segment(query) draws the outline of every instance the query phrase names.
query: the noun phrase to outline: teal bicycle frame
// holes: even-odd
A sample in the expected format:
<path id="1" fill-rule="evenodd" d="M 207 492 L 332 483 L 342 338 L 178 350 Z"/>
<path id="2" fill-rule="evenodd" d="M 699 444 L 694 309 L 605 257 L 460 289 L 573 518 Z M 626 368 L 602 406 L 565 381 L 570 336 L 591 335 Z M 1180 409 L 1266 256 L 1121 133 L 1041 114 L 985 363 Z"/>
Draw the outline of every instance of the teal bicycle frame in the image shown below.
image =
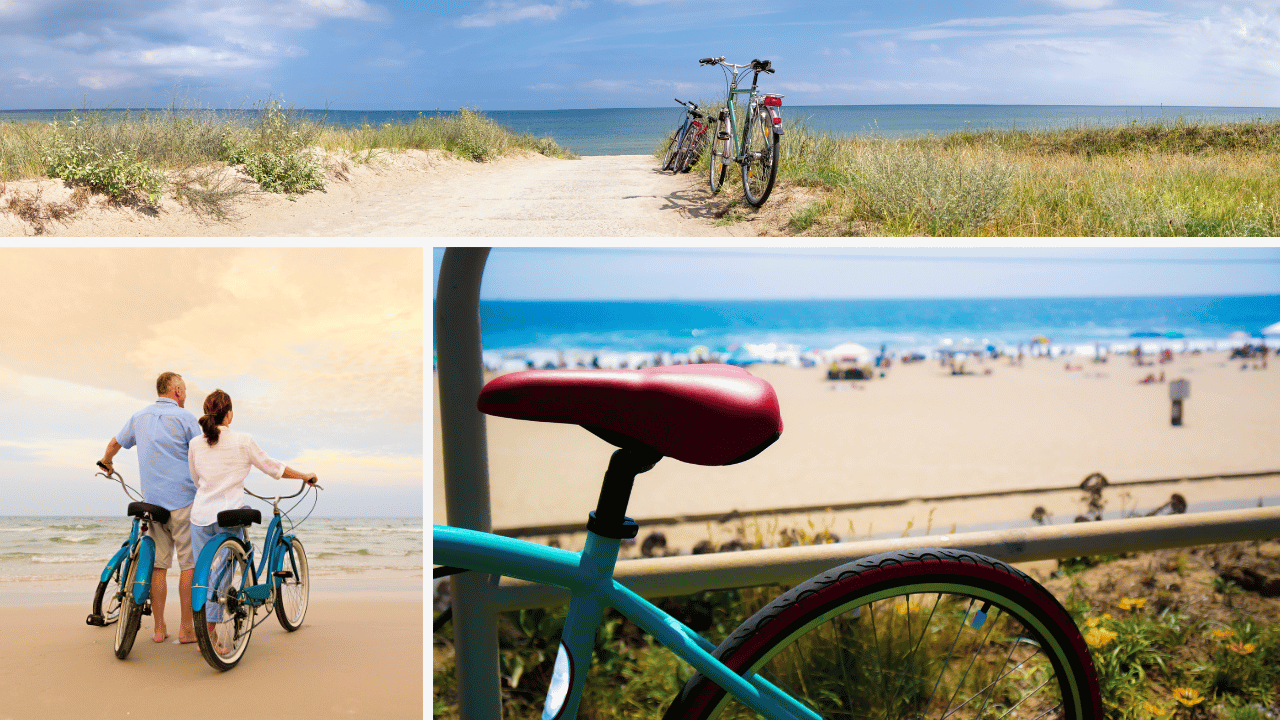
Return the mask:
<path id="1" fill-rule="evenodd" d="M 283 569 L 286 558 L 295 563 L 292 553 L 294 534 L 284 534 L 281 525 L 281 516 L 278 512 L 273 514 L 264 542 L 264 553 L 258 566 L 254 568 L 254 546 L 248 540 L 248 527 L 244 528 L 246 540 L 227 532 L 220 533 L 206 543 L 196 564 L 192 587 L 191 602 L 193 611 L 201 611 L 208 599 L 210 580 L 209 573 L 215 554 L 225 539 L 233 539 L 240 544 L 248 559 L 243 575 L 239 580 L 239 600 L 255 610 L 270 601 L 275 595 L 276 589 L 284 580 L 275 574 Z M 259 578 L 267 581 L 259 584 Z"/>
<path id="2" fill-rule="evenodd" d="M 577 553 L 521 540 L 451 526 L 433 525 L 433 564 L 506 576 L 570 590 L 571 601 L 542 718 L 548 720 L 575 718 L 593 651 L 596 632 L 606 608 L 611 606 L 754 711 L 772 720 L 805 718 L 817 720 L 821 717 L 781 690 L 756 675 L 744 680 L 711 655 L 715 647 L 699 634 L 613 579 L 613 573 L 622 540 L 604 537 L 589 530 L 584 550 Z"/>

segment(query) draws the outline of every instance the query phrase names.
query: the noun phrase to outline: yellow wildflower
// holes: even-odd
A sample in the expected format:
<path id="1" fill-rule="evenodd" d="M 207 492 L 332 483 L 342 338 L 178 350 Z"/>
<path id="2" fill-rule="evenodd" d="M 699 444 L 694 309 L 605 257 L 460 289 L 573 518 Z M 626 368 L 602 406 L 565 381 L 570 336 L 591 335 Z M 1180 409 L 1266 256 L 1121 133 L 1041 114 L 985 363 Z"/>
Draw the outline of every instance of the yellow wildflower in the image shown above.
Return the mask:
<path id="1" fill-rule="evenodd" d="M 1143 710 L 1154 717 L 1157 717 L 1165 715 L 1167 711 L 1159 706 L 1149 701 L 1143 701 Z"/>
<path id="2" fill-rule="evenodd" d="M 1123 597 L 1118 604 L 1119 609 L 1123 610 L 1140 609 L 1145 605 L 1146 599 L 1144 598 L 1135 598 Z"/>
<path id="3" fill-rule="evenodd" d="M 1188 707 L 1201 703 L 1204 699 L 1197 690 L 1189 688 L 1175 688 L 1173 694 L 1176 701 Z"/>
<path id="4" fill-rule="evenodd" d="M 1223 639 L 1235 636 L 1233 630 L 1229 629 L 1214 629 L 1211 632 L 1216 638 Z"/>
<path id="5" fill-rule="evenodd" d="M 1112 618 L 1110 614 L 1105 612 L 1102 616 L 1103 621 L 1104 620 L 1111 620 Z"/>
<path id="6" fill-rule="evenodd" d="M 1235 653 L 1243 655 L 1251 654 L 1256 648 L 1253 643 L 1247 643 L 1233 642 L 1228 645 L 1228 648 Z"/>
<path id="7" fill-rule="evenodd" d="M 1089 645 L 1099 647 L 1106 645 L 1118 636 L 1116 632 L 1100 628 L 1093 628 L 1086 633 L 1084 638 Z"/>
<path id="8" fill-rule="evenodd" d="M 1090 628 L 1096 628 L 1100 622 L 1100 618 L 1091 618 L 1086 621 L 1086 626 Z"/>

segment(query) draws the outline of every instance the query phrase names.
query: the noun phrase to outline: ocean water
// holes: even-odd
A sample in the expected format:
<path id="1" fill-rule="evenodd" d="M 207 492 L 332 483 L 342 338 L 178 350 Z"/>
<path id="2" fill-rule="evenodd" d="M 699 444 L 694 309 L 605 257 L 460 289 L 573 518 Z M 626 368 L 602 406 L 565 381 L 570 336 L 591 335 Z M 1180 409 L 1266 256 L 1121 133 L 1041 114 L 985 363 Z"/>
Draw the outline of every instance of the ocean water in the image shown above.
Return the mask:
<path id="1" fill-rule="evenodd" d="M 20 592 L 25 583 L 84 582 L 86 607 L 105 564 L 129 536 L 132 521 L 121 513 L 118 517 L 0 517 L 0 593 Z M 295 511 L 294 515 L 301 523 L 294 531 L 306 549 L 311 576 L 318 581 L 365 581 L 376 576 L 394 586 L 421 580 L 423 564 L 423 521 L 419 518 L 306 518 Z M 261 558 L 261 543 L 265 536 L 265 524 L 252 526 L 249 532 Z"/>
<path id="2" fill-rule="evenodd" d="M 1020 129 L 1038 130 L 1080 126 L 1112 126 L 1138 122 L 1229 122 L 1280 119 L 1280 108 L 1181 106 L 894 105 L 793 106 L 784 104 L 783 115 L 787 127 L 801 123 L 815 130 L 840 135 L 896 137 L 946 134 L 963 130 Z M 684 108 L 673 103 L 670 107 L 554 110 L 503 110 L 483 111 L 486 115 L 520 133 L 550 138 L 581 155 L 649 154 L 682 121 Z M 304 117 L 344 127 L 413 121 L 419 115 L 448 114 L 454 110 L 359 111 L 302 109 Z M 0 122 L 49 122 L 66 119 L 70 110 L 0 111 Z M 237 111 L 205 110 L 222 118 Z M 123 108 L 104 111 L 109 115 L 125 113 Z M 253 114 L 252 108 L 240 113 Z"/>
<path id="3" fill-rule="evenodd" d="M 1010 349 L 1029 345 L 1036 336 L 1047 336 L 1051 353 L 1093 352 L 1096 345 L 1120 353 L 1141 345 L 1145 353 L 1168 347 L 1176 351 L 1225 349 L 1249 342 L 1262 328 L 1280 320 L 1280 295 L 1262 296 L 992 299 L 835 300 L 639 302 L 480 301 L 480 315 L 486 364 L 494 368 L 531 362 L 540 367 L 564 354 L 568 362 L 593 356 L 607 363 L 636 362 L 639 356 L 667 353 L 678 358 L 699 345 L 722 357 L 755 353 L 761 359 L 790 353 L 790 357 L 852 341 L 877 351 L 883 344 L 890 353 L 919 352 L 927 354 L 943 348 L 979 345 Z"/>

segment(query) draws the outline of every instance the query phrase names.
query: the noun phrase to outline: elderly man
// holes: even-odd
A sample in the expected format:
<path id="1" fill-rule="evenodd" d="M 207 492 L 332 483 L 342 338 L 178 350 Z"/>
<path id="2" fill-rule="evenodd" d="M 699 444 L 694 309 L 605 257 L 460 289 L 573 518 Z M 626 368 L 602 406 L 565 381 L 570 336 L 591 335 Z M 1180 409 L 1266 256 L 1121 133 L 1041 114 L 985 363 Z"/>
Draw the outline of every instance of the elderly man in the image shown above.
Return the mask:
<path id="1" fill-rule="evenodd" d="M 148 533 L 156 542 L 156 559 L 152 578 L 151 599 L 155 643 L 163 642 L 168 636 L 164 615 L 167 590 L 167 572 L 176 551 L 180 568 L 181 625 L 179 631 L 179 643 L 196 643 L 190 598 L 195 559 L 192 554 L 189 515 L 196 491 L 189 472 L 188 442 L 202 433 L 195 416 L 185 410 L 186 386 L 180 375 L 165 371 L 156 380 L 157 401 L 137 412 L 110 441 L 101 462 L 110 469 L 113 458 L 120 449 L 137 447 L 142 492 L 146 501 L 170 510 L 170 520 L 163 525 L 151 523 Z"/>

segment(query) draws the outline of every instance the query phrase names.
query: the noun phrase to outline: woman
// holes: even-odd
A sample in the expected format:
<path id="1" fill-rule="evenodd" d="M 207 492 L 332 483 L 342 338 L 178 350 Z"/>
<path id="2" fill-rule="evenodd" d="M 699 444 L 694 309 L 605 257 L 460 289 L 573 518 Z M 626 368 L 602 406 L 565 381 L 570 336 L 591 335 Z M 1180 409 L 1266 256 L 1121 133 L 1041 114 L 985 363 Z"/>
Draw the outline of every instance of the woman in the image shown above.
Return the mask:
<path id="1" fill-rule="evenodd" d="M 233 414 L 231 397 L 217 388 L 205 400 L 203 408 L 205 414 L 197 420 L 204 433 L 190 441 L 188 456 L 190 473 L 197 490 L 190 512 L 192 554 L 198 560 L 205 545 L 219 533 L 228 532 L 244 540 L 244 528 L 227 529 L 217 524 L 218 512 L 244 507 L 244 481 L 252 466 L 273 478 L 303 479 L 314 485 L 318 477 L 313 473 L 301 473 L 266 455 L 249 435 L 230 430 Z M 216 641 L 213 622 L 221 619 L 219 606 L 209 604 L 206 615 L 211 635 Z"/>

